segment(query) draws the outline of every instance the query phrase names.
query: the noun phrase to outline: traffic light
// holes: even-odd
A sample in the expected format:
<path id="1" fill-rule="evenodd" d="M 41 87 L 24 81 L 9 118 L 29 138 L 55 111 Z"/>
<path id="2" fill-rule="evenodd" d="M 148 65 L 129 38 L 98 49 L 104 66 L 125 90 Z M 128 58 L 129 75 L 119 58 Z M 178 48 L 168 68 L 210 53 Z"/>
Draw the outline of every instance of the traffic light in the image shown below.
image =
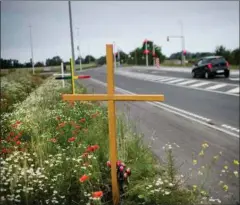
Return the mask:
<path id="1" fill-rule="evenodd" d="M 183 55 L 186 56 L 187 52 L 186 50 L 183 50 Z"/>

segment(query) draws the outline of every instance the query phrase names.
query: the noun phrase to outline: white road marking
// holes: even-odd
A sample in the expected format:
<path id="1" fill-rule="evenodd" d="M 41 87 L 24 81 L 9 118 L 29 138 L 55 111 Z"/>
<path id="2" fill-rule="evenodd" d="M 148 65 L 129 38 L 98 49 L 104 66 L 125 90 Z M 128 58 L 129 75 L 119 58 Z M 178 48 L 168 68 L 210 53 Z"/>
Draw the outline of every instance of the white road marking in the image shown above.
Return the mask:
<path id="1" fill-rule="evenodd" d="M 222 125 L 221 126 L 231 130 L 235 131 L 239 133 L 240 131 L 238 128 L 232 127 L 228 125 L 224 124 Z"/>
<path id="2" fill-rule="evenodd" d="M 211 82 L 202 82 L 195 84 L 189 86 L 194 87 L 201 87 L 201 86 L 209 84 Z"/>
<path id="3" fill-rule="evenodd" d="M 173 80 L 166 83 L 172 84 L 170 83 L 175 83 L 183 81 L 185 81 L 185 79 L 177 79 Z"/>
<path id="4" fill-rule="evenodd" d="M 208 90 L 213 90 L 221 88 L 227 86 L 227 84 L 219 84 L 205 88 Z"/>
<path id="5" fill-rule="evenodd" d="M 187 80 L 187 81 L 180 83 L 177 84 L 179 85 L 186 85 L 196 82 L 196 80 Z"/>
<path id="6" fill-rule="evenodd" d="M 202 119 L 197 119 L 193 117 L 196 114 L 191 113 L 192 115 L 193 116 L 189 116 L 176 110 L 181 110 L 179 109 L 169 105 L 164 104 L 162 107 L 163 103 L 145 102 L 152 105 L 163 109 L 175 114 L 183 117 L 192 121 L 198 122 L 199 123 L 211 128 L 222 132 L 235 137 L 238 138 L 239 138 L 239 135 L 235 133 L 231 132 L 226 129 L 224 129 L 215 125 L 213 125 L 209 124 L 209 121 L 205 121 Z M 117 87 L 114 88 L 117 90 L 123 93 L 135 95 L 136 93 L 131 92 Z M 92 80 L 92 81 L 102 85 L 106 87 L 107 87 L 107 84 L 101 81 L 91 78 L 89 79 Z M 186 111 L 184 112 L 189 113 L 191 112 Z M 175 108 L 175 110 L 174 110 L 170 108 Z M 208 120 L 213 121 L 209 119 L 208 119 Z M 182 111 L 184 111 L 183 109 Z M 208 118 L 204 118 L 206 119 Z"/>
<path id="7" fill-rule="evenodd" d="M 229 80 L 236 81 L 240 81 L 240 78 L 229 78 Z"/>
<path id="8" fill-rule="evenodd" d="M 159 81 L 163 82 L 170 81 L 175 79 L 177 78 L 167 78 Z"/>
<path id="9" fill-rule="evenodd" d="M 239 87 L 237 87 L 233 89 L 227 91 L 227 93 L 239 93 Z"/>
<path id="10" fill-rule="evenodd" d="M 224 86 L 221 86 L 224 84 L 217 84 L 216 86 L 216 82 L 209 82 L 213 84 L 213 86 L 207 87 L 211 89 L 204 88 L 194 87 L 196 88 L 186 85 L 190 83 L 188 82 L 191 81 L 191 83 L 196 82 L 202 82 L 204 81 L 196 80 L 190 80 L 186 79 L 186 81 L 181 83 L 172 84 L 168 84 L 168 82 L 164 82 L 163 79 L 170 80 L 169 78 L 171 78 L 170 76 L 166 77 L 160 77 L 161 79 L 157 78 L 159 77 L 154 76 L 155 78 L 157 80 L 153 81 L 152 78 L 153 77 L 149 78 L 154 75 L 148 75 L 147 79 L 145 76 L 146 75 L 140 74 L 137 76 L 134 74 L 130 72 L 124 71 L 117 71 L 116 73 L 120 75 L 121 75 L 132 78 L 151 81 L 153 82 L 157 82 L 173 86 L 181 87 L 189 89 L 193 89 L 202 91 L 215 92 L 213 93 L 232 95 L 230 96 L 235 96 L 239 97 L 239 93 L 229 93 L 225 91 L 217 90 L 215 89 L 220 88 L 229 85 L 232 86 L 236 86 L 235 84 L 225 83 Z M 178 78 L 173 78 L 176 79 Z M 183 84 L 185 85 L 180 85 Z M 204 82 L 206 82 L 205 80 Z"/>

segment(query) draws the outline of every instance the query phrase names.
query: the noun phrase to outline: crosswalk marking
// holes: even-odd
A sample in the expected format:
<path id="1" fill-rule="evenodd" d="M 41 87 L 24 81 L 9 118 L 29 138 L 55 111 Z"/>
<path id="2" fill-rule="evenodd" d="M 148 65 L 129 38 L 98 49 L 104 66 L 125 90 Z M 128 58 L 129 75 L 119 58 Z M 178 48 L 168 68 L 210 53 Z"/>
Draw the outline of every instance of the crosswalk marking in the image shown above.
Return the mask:
<path id="1" fill-rule="evenodd" d="M 230 90 L 227 91 L 227 93 L 239 93 L 239 87 L 235 87 L 237 88 L 234 88 Z"/>
<path id="2" fill-rule="evenodd" d="M 205 88 L 208 90 L 213 90 L 221 88 L 227 86 L 226 84 L 219 84 Z"/>
<path id="3" fill-rule="evenodd" d="M 188 79 L 169 76 L 159 76 L 148 74 L 142 74 L 123 71 L 118 71 L 115 73 L 137 79 L 159 83 L 168 84 L 174 86 L 185 87 L 193 89 L 209 91 L 219 93 L 237 96 L 239 96 L 239 86 L 235 85 L 236 84 L 222 83 L 210 81 L 204 81 L 195 79 L 193 80 Z M 226 90 L 225 86 L 232 86 L 227 90 Z M 223 89 L 221 91 L 221 88 L 225 88 Z"/>
<path id="4" fill-rule="evenodd" d="M 162 82 L 171 81 L 169 80 L 177 79 L 175 78 L 168 78 L 160 80 Z"/>
<path id="5" fill-rule="evenodd" d="M 185 85 L 190 84 L 196 82 L 196 80 L 187 80 L 187 81 L 177 84 L 180 85 Z"/>
<path id="6" fill-rule="evenodd" d="M 174 83 L 175 83 L 183 81 L 185 81 L 185 79 L 177 79 L 173 80 L 166 83 L 171 83 L 169 84 Z"/>
<path id="7" fill-rule="evenodd" d="M 198 83 L 191 85 L 191 87 L 199 87 L 204 85 L 211 84 L 208 82 L 202 82 Z"/>

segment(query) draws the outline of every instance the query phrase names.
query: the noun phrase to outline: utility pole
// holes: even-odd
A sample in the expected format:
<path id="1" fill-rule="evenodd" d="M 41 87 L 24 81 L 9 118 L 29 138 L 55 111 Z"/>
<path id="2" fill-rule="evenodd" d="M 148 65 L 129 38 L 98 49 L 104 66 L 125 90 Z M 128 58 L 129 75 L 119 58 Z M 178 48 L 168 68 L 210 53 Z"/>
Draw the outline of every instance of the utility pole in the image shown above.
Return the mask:
<path id="1" fill-rule="evenodd" d="M 33 52 L 33 47 L 32 38 L 31 25 L 29 26 L 30 30 L 30 39 L 31 53 L 31 57 L 32 61 L 31 59 L 32 63 L 32 71 L 34 75 L 35 73 L 34 63 Z"/>
<path id="2" fill-rule="evenodd" d="M 71 1 L 68 1 L 69 13 L 70 30 L 71 40 L 71 46 L 72 56 L 73 66 L 72 64 L 73 68 L 73 72 L 75 76 L 75 61 L 74 48 L 73 33 L 72 24 L 72 20 L 71 5 Z"/>
<path id="3" fill-rule="evenodd" d="M 79 32 L 79 28 L 77 28 L 78 44 L 79 58 L 79 64 L 80 70 L 82 70 L 81 59 L 80 45 L 80 39 Z"/>
<path id="4" fill-rule="evenodd" d="M 155 47 L 153 42 L 153 66 L 155 66 Z"/>
<path id="5" fill-rule="evenodd" d="M 147 48 L 148 50 L 147 45 L 147 40 L 146 39 L 145 44 L 146 58 L 146 65 L 148 68 L 148 55 Z"/>
<path id="6" fill-rule="evenodd" d="M 137 48 L 135 51 L 135 65 L 137 65 Z"/>
<path id="7" fill-rule="evenodd" d="M 184 53 L 185 49 L 185 40 L 183 32 L 183 24 L 181 20 L 180 22 L 181 30 L 182 44 L 182 63 L 183 67 L 185 64 L 185 57 Z"/>

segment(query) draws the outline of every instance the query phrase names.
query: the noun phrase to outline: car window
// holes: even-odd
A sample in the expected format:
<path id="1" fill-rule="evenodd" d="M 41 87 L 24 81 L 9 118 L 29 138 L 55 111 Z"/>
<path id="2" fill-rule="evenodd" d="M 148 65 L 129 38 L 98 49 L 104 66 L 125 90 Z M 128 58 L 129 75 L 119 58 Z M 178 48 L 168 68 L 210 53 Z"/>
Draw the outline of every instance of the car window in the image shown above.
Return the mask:
<path id="1" fill-rule="evenodd" d="M 216 64 L 220 63 L 224 63 L 227 61 L 223 58 L 213 58 L 215 59 L 211 59 L 211 62 Z"/>
<path id="2" fill-rule="evenodd" d="M 203 60 L 199 60 L 197 64 L 198 66 L 202 64 Z"/>

